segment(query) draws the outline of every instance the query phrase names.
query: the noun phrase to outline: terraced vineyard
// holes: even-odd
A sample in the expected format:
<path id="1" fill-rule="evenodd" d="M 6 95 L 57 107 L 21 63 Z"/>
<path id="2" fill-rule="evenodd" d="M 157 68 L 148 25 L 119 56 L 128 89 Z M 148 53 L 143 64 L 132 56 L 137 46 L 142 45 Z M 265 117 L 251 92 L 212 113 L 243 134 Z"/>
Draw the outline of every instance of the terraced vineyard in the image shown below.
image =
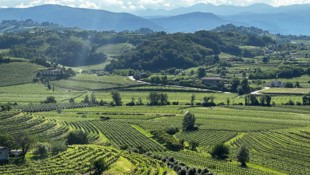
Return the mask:
<path id="1" fill-rule="evenodd" d="M 96 141 L 100 137 L 100 133 L 96 127 L 88 121 L 80 121 L 72 122 L 74 121 L 68 122 L 64 121 L 63 124 L 69 127 L 73 130 L 80 130 L 86 132 L 88 136 L 89 141 L 92 142 Z"/>
<path id="2" fill-rule="evenodd" d="M 286 172 L 290 174 L 307 174 L 310 170 L 310 141 L 309 128 L 307 132 L 304 129 L 300 128 L 300 130 L 290 131 L 275 131 L 265 132 L 251 133 L 245 134 L 242 138 L 237 140 L 232 143 L 232 146 L 236 146 L 245 145 L 250 148 L 253 153 L 252 158 L 252 162 L 256 164 L 260 164 L 271 169 L 277 170 L 281 172 Z"/>
<path id="3" fill-rule="evenodd" d="M 17 109 L 19 109 L 24 112 L 35 112 L 50 111 L 59 109 L 63 109 L 80 108 L 96 106 L 94 104 L 84 103 L 49 103 L 47 104 L 33 104 L 21 106 L 16 106 Z"/>
<path id="4" fill-rule="evenodd" d="M 69 130 L 81 130 L 87 133 L 90 142 L 100 144 L 109 142 L 118 148 L 133 150 L 141 147 L 145 150 L 161 156 L 172 156 L 179 161 L 198 168 L 207 168 L 216 174 L 293 174 L 302 175 L 309 172 L 310 148 L 310 112 L 308 108 L 303 106 L 271 107 L 250 107 L 238 106 L 209 108 L 184 106 L 165 106 L 155 107 L 141 106 L 127 107 L 123 106 L 119 107 L 91 107 L 64 109 L 59 114 L 55 111 L 37 110 L 33 111 L 44 111 L 33 114 L 18 112 L 1 112 L 0 132 L 6 132 L 14 135 L 21 131 L 29 133 L 38 138 L 47 138 L 51 140 L 64 140 Z M 199 142 L 198 152 L 187 151 L 171 152 L 151 138 L 150 131 L 159 130 L 164 130 L 172 126 L 182 128 L 183 115 L 187 111 L 194 113 L 199 130 L 194 132 L 179 132 L 175 134 L 176 139 L 184 139 L 188 144 L 191 140 Z M 48 169 L 54 169 L 53 173 L 84 173 L 92 170 L 89 161 L 81 168 L 75 168 L 69 163 L 64 165 L 60 168 L 55 169 L 58 165 L 52 161 L 53 156 L 40 162 L 42 169 L 38 167 L 39 162 L 33 161 L 27 167 L 23 166 L 14 167 L 15 165 L 2 166 L 0 172 L 10 173 L 35 171 L 45 174 Z M 140 155 L 124 153 L 120 156 L 135 166 L 131 166 L 131 173 L 136 174 L 159 174 L 167 170 L 162 163 Z M 231 153 L 228 161 L 216 161 L 209 154 L 215 144 L 224 143 L 230 147 Z M 247 168 L 240 168 L 236 160 L 240 147 L 246 145 L 250 150 L 250 162 Z M 76 151 L 77 156 L 73 160 L 89 154 L 83 151 L 80 155 Z M 101 116 L 110 117 L 107 121 L 100 120 Z M 65 158 L 61 156 L 57 160 L 61 161 Z M 45 106 L 40 104 L 32 106 L 40 107 Z M 60 103 L 52 106 L 64 105 Z M 104 155 L 103 150 L 98 150 Z M 117 152 L 113 156 L 117 157 Z"/>
<path id="5" fill-rule="evenodd" d="M 149 151 L 162 151 L 165 149 L 161 145 L 147 137 L 129 125 L 125 123 L 116 122 L 108 121 L 92 121 L 92 124 L 96 126 L 99 130 L 109 138 L 112 142 L 113 143 L 119 147 L 125 147 L 134 148 L 141 147 L 146 150 Z"/>
<path id="6" fill-rule="evenodd" d="M 113 163 L 117 161 L 121 155 L 128 159 L 132 164 L 134 168 L 131 170 L 131 174 L 152 174 L 156 175 L 160 172 L 172 172 L 165 165 L 156 160 L 153 160 L 144 156 L 132 153 L 123 153 L 113 148 L 94 145 L 75 145 L 69 147 L 66 151 L 50 157 L 46 159 L 28 161 L 27 164 L 21 166 L 11 165 L 0 166 L 0 172 L 4 174 L 42 174 L 82 174 L 93 171 L 93 165 L 90 163 L 103 158 L 106 166 L 113 166 Z"/>
<path id="7" fill-rule="evenodd" d="M 43 118 L 22 113 L 18 112 L 1 112 L 0 115 L 0 133 L 4 133 L 8 134 L 15 135 L 19 133 L 27 133 L 38 138 L 42 138 L 46 139 L 47 138 L 52 140 L 56 140 L 63 139 L 66 135 L 67 130 L 68 132 L 68 127 L 60 126 L 58 125 L 56 121 L 48 120 L 46 120 Z"/>
<path id="8" fill-rule="evenodd" d="M 193 166 L 203 168 L 207 167 L 211 169 L 215 174 L 239 175 L 271 175 L 280 174 L 277 172 L 270 172 L 257 169 L 251 167 L 245 168 L 239 167 L 237 163 L 235 162 L 221 161 L 217 161 L 212 158 L 213 157 L 202 155 L 204 154 L 200 154 L 193 152 L 186 151 L 184 152 L 173 152 L 157 153 L 158 155 L 165 156 L 172 156 L 178 160 L 179 161 L 185 163 L 190 166 Z"/>
<path id="9" fill-rule="evenodd" d="M 235 132 L 222 131 L 206 130 L 202 130 L 201 128 L 201 130 L 194 132 L 183 132 L 176 134 L 176 137 L 180 139 L 183 139 L 189 142 L 192 141 L 199 141 L 200 145 L 203 146 L 213 146 L 217 144 L 223 143 L 229 140 L 238 134 Z"/>

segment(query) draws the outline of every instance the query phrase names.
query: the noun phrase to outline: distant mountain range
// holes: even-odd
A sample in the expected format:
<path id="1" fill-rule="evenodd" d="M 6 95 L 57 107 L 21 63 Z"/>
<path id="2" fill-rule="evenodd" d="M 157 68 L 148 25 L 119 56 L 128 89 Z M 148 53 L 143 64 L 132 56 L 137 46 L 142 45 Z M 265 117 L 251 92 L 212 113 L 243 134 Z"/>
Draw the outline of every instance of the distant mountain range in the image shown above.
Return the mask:
<path id="1" fill-rule="evenodd" d="M 255 14 L 286 13 L 291 13 L 298 14 L 306 12 L 309 12 L 310 4 L 295 5 L 275 7 L 268 5 L 269 4 L 258 3 L 247 6 L 242 6 L 222 5 L 216 6 L 216 5 L 200 3 L 189 7 L 183 7 L 175 9 L 169 10 L 156 10 L 148 9 L 144 10 L 136 11 L 132 13 L 138 16 L 150 17 L 159 16 L 173 16 L 178 15 L 195 12 L 206 12 L 221 16 L 226 16 L 242 14 L 250 14 L 255 13 Z"/>
<path id="2" fill-rule="evenodd" d="M 28 8 L 4 8 L 0 9 L 0 20 L 20 20 L 31 19 L 37 22 L 49 22 L 56 23 L 63 26 L 72 27 L 77 27 L 85 29 L 98 30 L 114 30 L 118 31 L 129 30 L 135 30 L 141 28 L 149 28 L 155 30 L 162 30 L 164 29 L 150 21 L 140 17 L 131 14 L 125 13 L 116 13 L 103 10 L 84 9 L 78 8 L 73 8 L 64 6 L 56 5 L 44 5 Z"/>
<path id="3" fill-rule="evenodd" d="M 232 22 L 228 21 L 217 16 L 211 13 L 193 12 L 189 13 L 175 16 L 158 18 L 150 19 L 149 20 L 160 26 L 162 26 L 166 31 L 171 32 L 191 32 L 199 30 L 210 30 L 222 25 L 227 24 Z"/>
<path id="4" fill-rule="evenodd" d="M 193 32 L 199 30 L 209 30 L 225 24 L 233 24 L 239 26 L 251 26 L 258 27 L 273 33 L 302 35 L 310 35 L 310 4 L 285 6 L 281 7 L 274 7 L 264 4 L 255 4 L 243 7 L 239 6 L 230 6 L 226 5 L 216 6 L 209 4 L 197 4 L 193 6 L 185 8 L 180 8 L 168 11 L 166 10 L 152 10 L 138 11 L 134 12 L 135 15 L 127 13 L 116 13 L 103 10 L 84 9 L 67 7 L 56 5 L 46 5 L 22 9 L 16 8 L 6 8 L 0 9 L 0 20 L 20 20 L 31 19 L 38 22 L 47 22 L 56 23 L 66 27 L 77 27 L 85 29 L 100 30 L 113 30 L 117 31 L 132 30 L 136 30 L 142 28 L 149 28 L 155 31 L 178 32 Z"/>

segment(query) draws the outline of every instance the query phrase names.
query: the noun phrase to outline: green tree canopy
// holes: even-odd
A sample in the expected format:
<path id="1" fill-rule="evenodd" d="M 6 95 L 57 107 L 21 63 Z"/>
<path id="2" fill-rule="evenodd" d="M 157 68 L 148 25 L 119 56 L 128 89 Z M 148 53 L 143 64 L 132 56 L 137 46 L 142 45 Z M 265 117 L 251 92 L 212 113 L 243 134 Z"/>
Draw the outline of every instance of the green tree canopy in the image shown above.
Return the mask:
<path id="1" fill-rule="evenodd" d="M 224 159 L 228 158 L 229 152 L 230 152 L 229 149 L 226 145 L 222 144 L 217 144 L 219 145 L 216 145 L 213 149 L 211 154 L 213 158 L 218 159 Z"/>
<path id="2" fill-rule="evenodd" d="M 114 105 L 117 106 L 121 106 L 122 104 L 122 100 L 119 92 L 117 91 L 112 91 L 111 93 Z"/>
<path id="3" fill-rule="evenodd" d="M 194 114 L 193 114 L 188 111 L 187 111 L 184 116 L 182 124 L 183 128 L 183 131 L 191 131 L 196 130 L 195 124 L 196 118 Z"/>
<path id="4" fill-rule="evenodd" d="M 86 133 L 82 131 L 74 131 L 72 132 L 71 132 L 68 134 L 66 143 L 69 145 L 76 144 L 87 144 L 89 143 L 88 138 Z"/>
<path id="5" fill-rule="evenodd" d="M 241 164 L 241 166 L 246 167 L 246 162 L 249 162 L 250 158 L 249 153 L 249 151 L 247 147 L 242 146 L 238 155 L 238 162 L 242 163 Z"/>

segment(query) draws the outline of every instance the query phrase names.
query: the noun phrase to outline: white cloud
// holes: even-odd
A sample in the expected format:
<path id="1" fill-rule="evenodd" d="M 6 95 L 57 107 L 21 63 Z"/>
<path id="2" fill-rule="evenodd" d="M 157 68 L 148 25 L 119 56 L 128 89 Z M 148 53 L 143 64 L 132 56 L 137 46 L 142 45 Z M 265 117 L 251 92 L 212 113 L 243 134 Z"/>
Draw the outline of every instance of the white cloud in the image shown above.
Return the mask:
<path id="1" fill-rule="evenodd" d="M 242 6 L 249 5 L 255 3 L 266 3 L 275 6 L 280 6 L 294 4 L 303 4 L 310 3 L 310 0 L 181 0 L 175 1 L 177 0 L 0 0 L 0 6 L 5 7 L 19 7 L 23 8 L 27 7 L 40 5 L 45 4 L 56 4 L 77 7 L 89 8 L 98 9 L 102 9 L 114 11 L 122 11 L 126 10 L 129 11 L 141 9 L 169 9 L 193 5 L 199 3 L 210 3 L 216 5 L 220 5 L 224 4 L 229 5 L 244 5 Z"/>
<path id="2" fill-rule="evenodd" d="M 78 6 L 81 8 L 85 8 L 94 9 L 99 9 L 98 5 L 92 2 L 88 1 L 84 2 Z"/>

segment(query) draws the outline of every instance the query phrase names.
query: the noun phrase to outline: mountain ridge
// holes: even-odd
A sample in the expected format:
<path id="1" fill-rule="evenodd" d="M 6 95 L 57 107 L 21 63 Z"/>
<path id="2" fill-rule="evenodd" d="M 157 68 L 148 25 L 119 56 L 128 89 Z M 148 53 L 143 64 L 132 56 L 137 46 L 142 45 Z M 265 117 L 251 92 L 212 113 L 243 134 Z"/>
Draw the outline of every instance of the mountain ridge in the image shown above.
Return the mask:
<path id="1" fill-rule="evenodd" d="M 42 22 L 46 21 L 56 23 L 64 26 L 71 27 L 79 27 L 84 29 L 97 30 L 114 30 L 118 31 L 129 30 L 134 30 L 147 27 L 153 30 L 161 30 L 162 28 L 143 18 L 127 13 L 119 13 L 111 12 L 103 10 L 97 10 L 81 8 L 74 8 L 65 6 L 57 5 L 43 5 L 27 8 L 4 8 L 0 9 L 0 20 L 10 20 L 31 19 L 38 22 Z"/>
<path id="2" fill-rule="evenodd" d="M 107 31 L 111 30 L 118 31 L 133 31 L 142 28 L 148 28 L 154 31 L 177 32 L 194 32 L 200 30 L 210 30 L 222 25 L 229 24 L 233 24 L 239 26 L 251 26 L 261 28 L 272 33 L 300 35 L 310 35 L 310 19 L 307 17 L 310 16 L 310 4 L 302 5 L 295 5 L 278 7 L 274 7 L 264 4 L 254 4 L 246 7 L 225 5 L 217 6 L 206 4 L 196 4 L 198 5 L 190 7 L 197 10 L 192 12 L 184 13 L 174 16 L 172 11 L 170 15 L 164 16 L 164 13 L 156 17 L 142 17 L 127 13 L 117 13 L 104 10 L 99 10 L 80 8 L 75 8 L 57 5 L 44 5 L 21 9 L 15 8 L 0 8 L 0 20 L 10 20 L 31 19 L 37 22 L 46 22 L 55 23 L 65 27 L 76 27 L 89 30 Z M 203 12 L 208 11 L 208 7 L 214 7 L 212 12 Z M 233 13 L 235 15 L 226 15 L 223 11 Z M 221 10 L 224 14 L 218 15 Z M 189 8 L 178 8 L 181 9 L 191 9 Z M 153 14 L 150 11 L 149 15 Z"/>

